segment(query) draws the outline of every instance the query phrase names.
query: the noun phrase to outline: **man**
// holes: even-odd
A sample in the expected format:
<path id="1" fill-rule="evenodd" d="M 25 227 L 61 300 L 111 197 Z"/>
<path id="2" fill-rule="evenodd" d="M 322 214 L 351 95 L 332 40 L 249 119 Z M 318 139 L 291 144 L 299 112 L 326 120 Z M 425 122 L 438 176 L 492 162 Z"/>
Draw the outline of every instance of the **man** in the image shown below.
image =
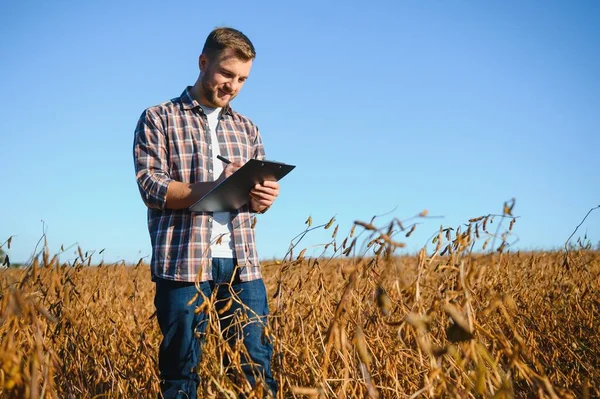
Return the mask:
<path id="1" fill-rule="evenodd" d="M 221 329 L 232 348 L 240 348 L 238 340 L 243 338 L 240 360 L 244 376 L 253 387 L 260 384 L 275 395 L 277 387 L 270 368 L 272 344 L 264 333 L 268 311 L 266 290 L 261 275 L 253 228 L 255 213 L 264 213 L 279 195 L 279 184 L 267 181 L 254 187 L 249 195 L 249 203 L 234 212 L 190 212 L 188 208 L 221 181 L 229 176 L 251 158 L 264 159 L 264 150 L 259 130 L 250 119 L 235 112 L 230 105 L 247 80 L 256 52 L 250 40 L 240 31 L 229 28 L 217 28 L 209 34 L 199 59 L 199 77 L 194 85 L 186 88 L 180 96 L 168 102 L 146 109 L 140 118 L 135 132 L 134 159 L 137 181 L 142 198 L 148 207 L 148 225 L 152 246 L 151 271 L 156 285 L 155 304 L 158 322 L 164 338 L 159 349 L 159 366 L 163 398 L 195 398 L 199 379 L 195 369 L 201 354 L 201 342 L 195 337 L 204 334 L 207 322 L 206 313 L 193 311 L 207 298 L 216 293 Z M 218 158 L 218 154 L 232 162 L 227 165 Z M 196 281 L 203 295 L 197 295 Z M 237 323 L 241 316 L 244 322 Z"/>

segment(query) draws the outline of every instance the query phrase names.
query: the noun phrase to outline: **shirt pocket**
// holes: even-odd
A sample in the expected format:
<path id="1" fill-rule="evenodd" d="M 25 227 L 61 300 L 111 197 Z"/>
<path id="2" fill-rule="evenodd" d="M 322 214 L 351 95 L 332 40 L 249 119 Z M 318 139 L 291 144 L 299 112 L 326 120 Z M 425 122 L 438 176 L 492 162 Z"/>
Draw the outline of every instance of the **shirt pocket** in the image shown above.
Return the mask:
<path id="1" fill-rule="evenodd" d="M 249 136 L 246 130 L 240 125 L 232 123 L 230 120 L 223 120 L 224 123 L 220 123 L 217 133 L 218 134 L 221 147 L 221 152 L 227 154 L 228 158 L 233 162 L 237 161 L 243 163 L 247 162 L 252 157 L 252 148 Z"/>

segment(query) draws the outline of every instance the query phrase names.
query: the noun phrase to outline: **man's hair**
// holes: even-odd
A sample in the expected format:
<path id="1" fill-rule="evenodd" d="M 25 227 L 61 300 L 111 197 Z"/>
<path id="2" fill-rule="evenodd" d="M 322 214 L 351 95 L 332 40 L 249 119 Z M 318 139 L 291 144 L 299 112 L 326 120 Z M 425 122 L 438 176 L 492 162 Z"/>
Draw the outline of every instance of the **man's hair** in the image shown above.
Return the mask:
<path id="1" fill-rule="evenodd" d="M 243 61 L 248 61 L 252 60 L 257 56 L 253 45 L 246 35 L 236 29 L 225 27 L 220 27 L 213 30 L 207 37 L 202 53 L 209 57 L 219 54 L 222 51 L 228 48 L 233 49 L 238 58 Z"/>

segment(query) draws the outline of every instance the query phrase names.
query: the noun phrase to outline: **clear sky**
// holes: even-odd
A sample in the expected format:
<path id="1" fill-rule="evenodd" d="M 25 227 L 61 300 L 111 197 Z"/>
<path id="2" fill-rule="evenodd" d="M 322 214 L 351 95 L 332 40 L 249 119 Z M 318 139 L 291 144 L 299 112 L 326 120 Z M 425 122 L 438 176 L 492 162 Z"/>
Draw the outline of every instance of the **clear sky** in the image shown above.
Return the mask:
<path id="1" fill-rule="evenodd" d="M 197 59 L 208 33 L 216 26 L 233 26 L 247 34 L 258 51 L 249 80 L 232 106 L 249 117 L 261 128 L 268 158 L 294 164 L 298 167 L 281 182 L 281 195 L 270 211 L 257 223 L 260 257 L 283 257 L 292 238 L 302 231 L 309 214 L 315 223 L 325 223 L 335 215 L 345 236 L 354 221 L 393 211 L 380 221 L 410 217 L 425 209 L 444 218 L 425 220 L 406 241 L 408 252 L 418 250 L 440 225 L 454 227 L 478 215 L 501 212 L 503 201 L 515 197 L 517 249 L 549 249 L 561 247 L 589 209 L 600 204 L 600 1 L 353 1 L 165 2 L 147 1 L 115 1 L 1 2 L 0 7 L 0 187 L 0 241 L 15 235 L 9 253 L 14 262 L 28 259 L 46 226 L 51 252 L 77 243 L 85 250 L 106 250 L 97 260 L 134 262 L 150 253 L 145 208 L 135 183 L 132 156 L 133 131 L 140 114 L 147 107 L 177 96 L 198 77 Z M 592 212 L 577 237 L 586 233 L 594 244 L 600 241 L 600 213 Z M 307 236 L 306 245 L 326 242 L 325 232 Z M 61 256 L 64 261 L 75 257 L 71 249 Z"/>

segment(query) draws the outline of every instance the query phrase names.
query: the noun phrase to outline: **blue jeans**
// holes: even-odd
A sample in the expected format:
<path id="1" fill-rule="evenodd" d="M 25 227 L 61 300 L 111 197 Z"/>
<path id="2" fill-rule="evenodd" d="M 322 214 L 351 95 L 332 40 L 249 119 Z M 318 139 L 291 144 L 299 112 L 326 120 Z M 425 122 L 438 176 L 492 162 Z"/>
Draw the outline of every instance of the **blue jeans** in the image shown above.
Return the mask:
<path id="1" fill-rule="evenodd" d="M 157 279 L 155 301 L 158 322 L 164 338 L 159 349 L 159 365 L 162 397 L 166 399 L 196 399 L 198 386 L 200 379 L 195 369 L 201 357 L 202 349 L 202 341 L 195 336 L 203 335 L 206 329 L 207 319 L 205 312 L 194 314 L 194 309 L 204 301 L 201 295 L 189 306 L 187 305 L 197 292 L 194 283 Z M 217 301 L 215 305 L 218 311 L 224 308 L 231 297 L 231 291 L 235 292 L 240 301 L 251 310 L 246 309 L 234 299 L 229 309 L 220 314 L 220 325 L 223 336 L 233 348 L 237 340 L 242 339 L 250 358 L 246 358 L 244 350 L 239 355 L 245 377 L 252 386 L 256 386 L 256 377 L 264 379 L 268 388 L 276 395 L 277 385 L 272 375 L 270 366 L 273 348 L 271 340 L 263 337 L 269 311 L 265 286 L 262 279 L 248 282 L 240 281 L 235 259 L 213 258 L 212 265 L 213 281 L 200 282 L 200 288 L 206 297 L 210 297 L 214 289 L 217 289 Z M 235 312 L 244 312 L 250 320 L 239 324 L 231 323 Z M 229 358 L 223 361 L 228 364 Z"/>

